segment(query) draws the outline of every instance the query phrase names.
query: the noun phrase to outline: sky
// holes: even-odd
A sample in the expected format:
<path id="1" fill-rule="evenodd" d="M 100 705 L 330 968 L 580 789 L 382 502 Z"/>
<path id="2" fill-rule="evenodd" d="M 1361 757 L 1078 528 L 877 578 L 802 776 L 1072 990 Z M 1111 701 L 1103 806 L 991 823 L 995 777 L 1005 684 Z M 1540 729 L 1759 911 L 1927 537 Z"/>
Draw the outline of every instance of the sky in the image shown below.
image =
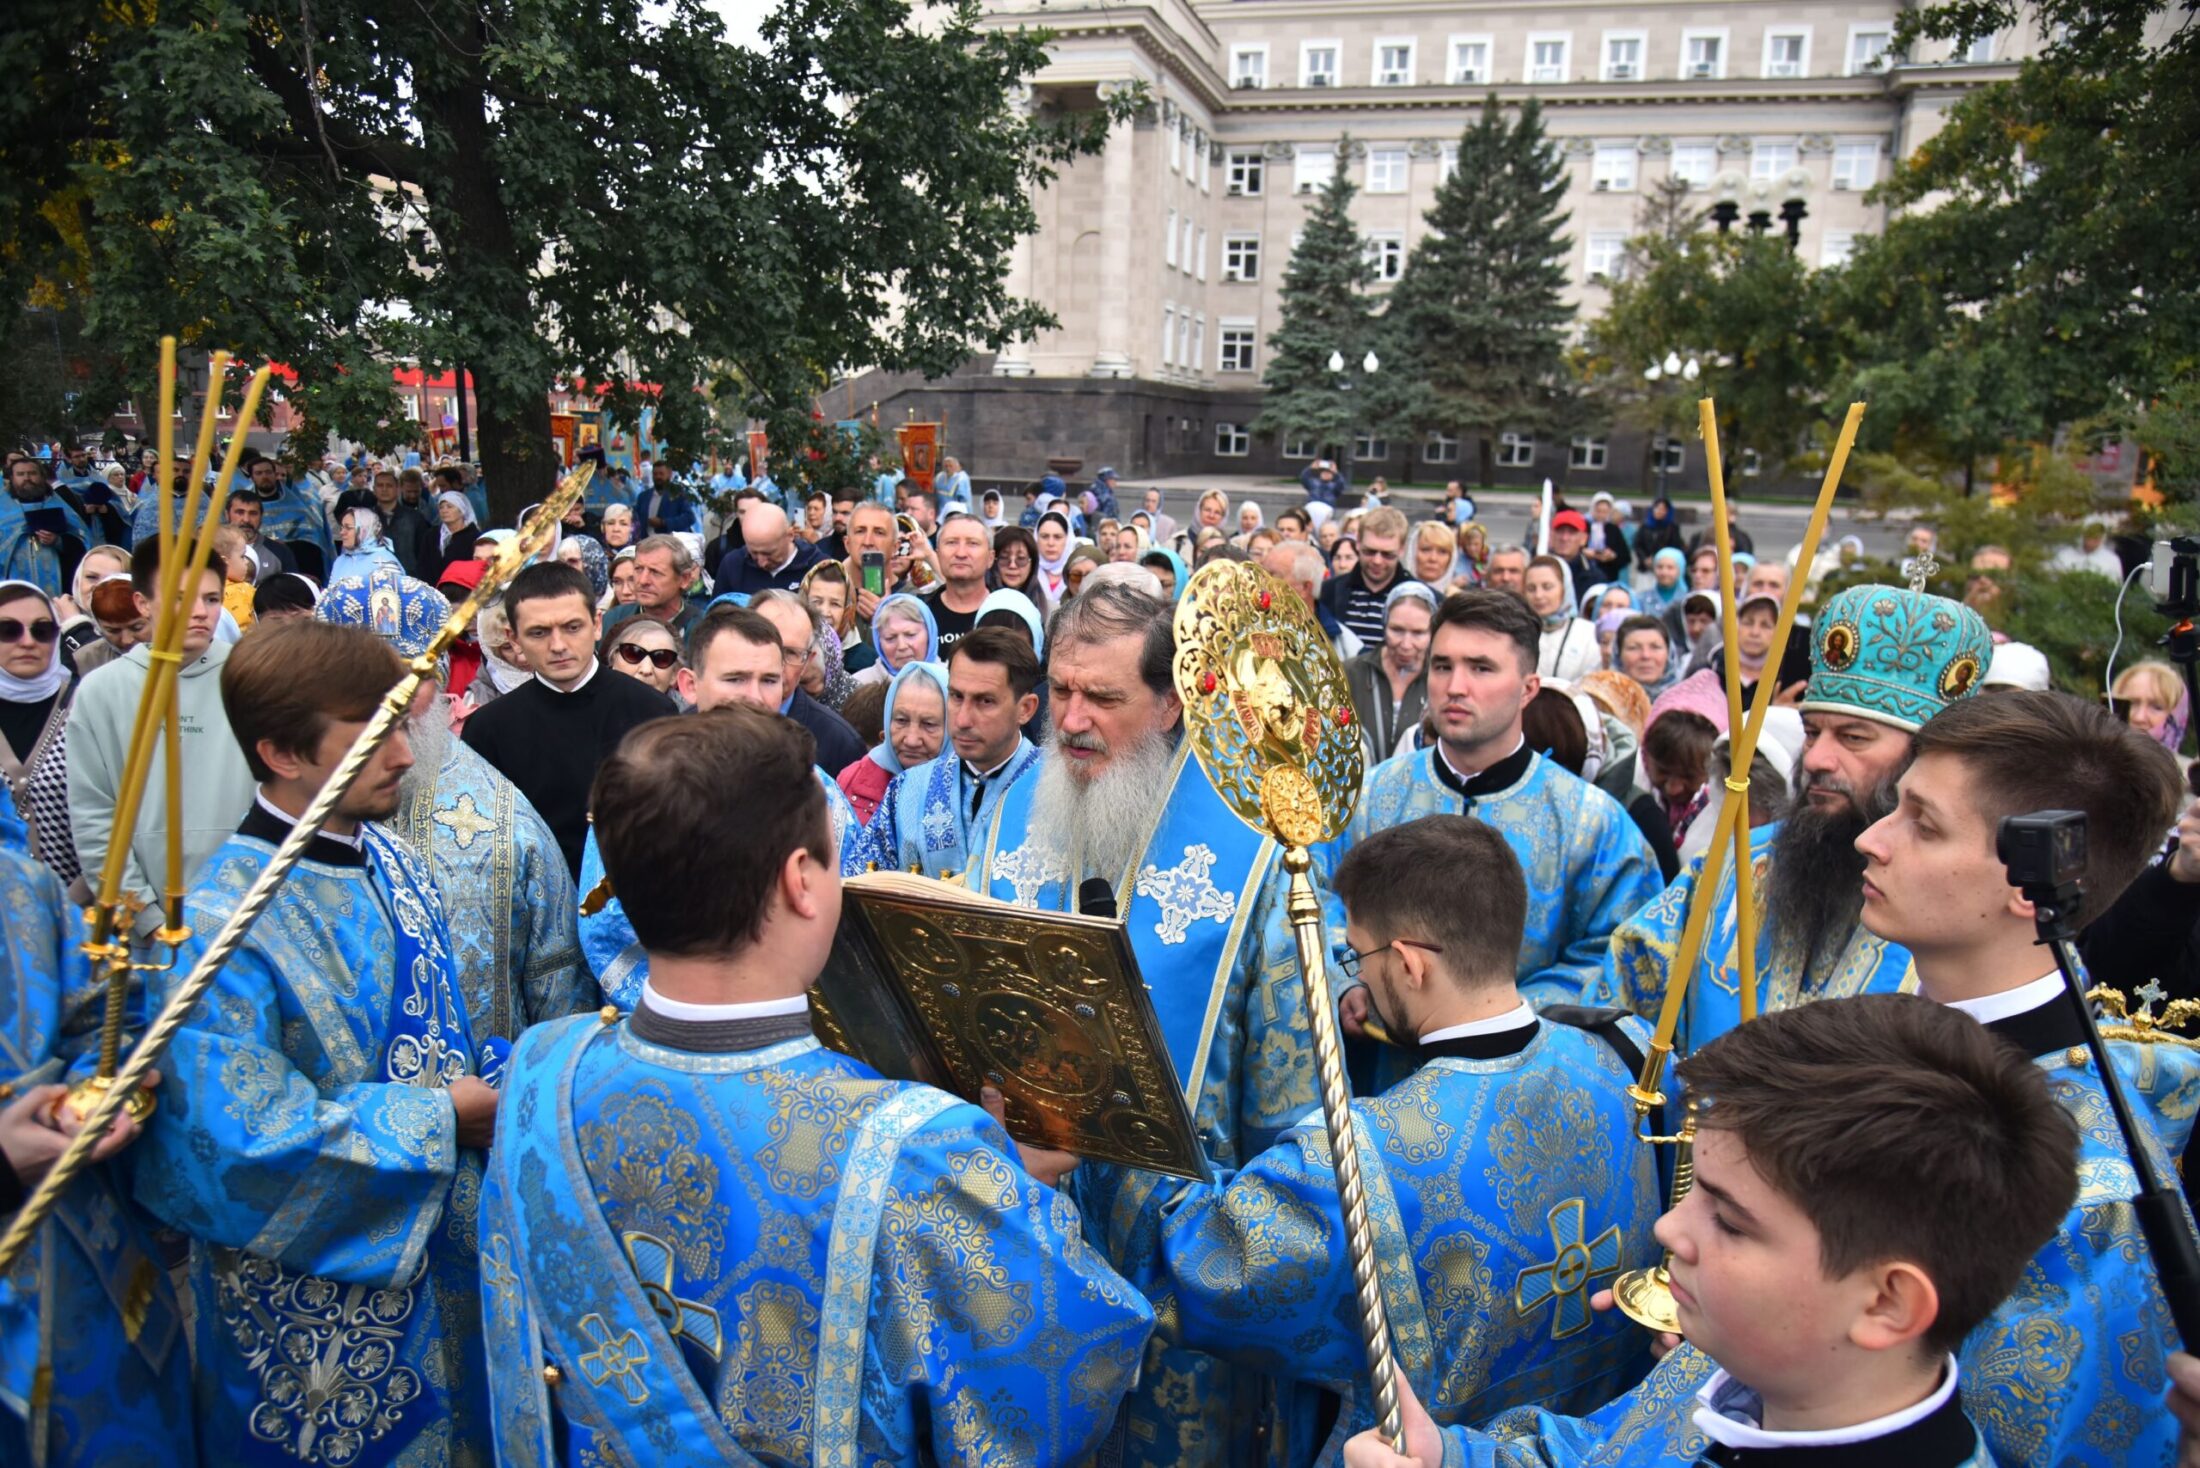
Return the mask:
<path id="1" fill-rule="evenodd" d="M 772 7 L 771 0 L 706 0 L 709 9 L 717 13 L 725 23 L 729 39 L 735 43 L 746 46 L 757 45 L 760 23 Z"/>

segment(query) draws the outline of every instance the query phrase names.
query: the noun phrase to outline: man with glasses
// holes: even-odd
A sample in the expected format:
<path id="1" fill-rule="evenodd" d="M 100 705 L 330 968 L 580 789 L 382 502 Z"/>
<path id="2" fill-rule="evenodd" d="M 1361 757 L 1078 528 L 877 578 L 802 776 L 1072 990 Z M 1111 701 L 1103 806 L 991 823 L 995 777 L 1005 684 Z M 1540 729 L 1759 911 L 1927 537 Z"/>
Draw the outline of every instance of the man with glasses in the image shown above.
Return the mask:
<path id="1" fill-rule="evenodd" d="M 775 590 L 757 596 L 749 607 L 777 630 L 783 647 L 783 687 L 779 712 L 808 728 L 817 744 L 817 764 L 829 771 L 841 770 L 864 756 L 867 747 L 848 721 L 801 689 L 799 677 L 818 636 L 819 615 L 795 593 Z"/>
<path id="2" fill-rule="evenodd" d="M 1391 1036 L 1414 1049 L 1415 1071 L 1379 1096 L 1354 1101 L 1363 1169 L 1393 1323 L 1413 1321 L 1407 1364 L 1437 1395 L 1429 1409 L 1439 1421 L 1477 1424 L 1515 1405 L 1587 1413 L 1638 1379 L 1641 1335 L 1628 1320 L 1592 1313 L 1588 1300 L 1622 1265 L 1650 1257 L 1661 1200 L 1653 1155 L 1635 1140 L 1627 1087 L 1649 1042 L 1641 1021 L 1612 1012 L 1562 1010 L 1537 1016 L 1514 980 L 1530 892 L 1508 842 L 1484 823 L 1456 815 L 1433 815 L 1369 835 L 1342 860 L 1335 877 L 1353 972 Z M 1269 1374 L 1278 1384 L 1270 1447 L 1279 1461 L 1311 1461 L 1327 1426 L 1320 1399 L 1327 1383 L 1357 1383 L 1337 1415 L 1348 1429 L 1372 1425 L 1359 1337 L 1336 1323 L 1354 1316 L 1352 1272 L 1344 1267 L 1346 1225 L 1318 1113 L 1219 1184 L 1162 1183 L 1160 1244 L 1127 1277 L 1168 1310 L 1169 1326 L 1188 1343 Z"/>
<path id="3" fill-rule="evenodd" d="M 1410 525 L 1401 511 L 1380 506 L 1365 513 L 1358 538 L 1359 563 L 1352 570 L 1333 579 L 1325 590 L 1324 601 L 1333 617 L 1356 635 L 1364 648 L 1380 648 L 1385 637 L 1384 610 L 1389 592 L 1400 576 L 1400 560 Z"/>

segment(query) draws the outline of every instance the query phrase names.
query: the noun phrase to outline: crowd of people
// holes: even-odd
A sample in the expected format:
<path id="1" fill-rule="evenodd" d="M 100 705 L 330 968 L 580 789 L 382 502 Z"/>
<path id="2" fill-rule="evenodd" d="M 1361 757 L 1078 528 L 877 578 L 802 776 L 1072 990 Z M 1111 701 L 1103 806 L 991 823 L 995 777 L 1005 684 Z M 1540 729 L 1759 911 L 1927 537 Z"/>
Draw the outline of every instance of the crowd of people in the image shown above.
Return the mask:
<path id="1" fill-rule="evenodd" d="M 1416 523 L 1379 480 L 1362 494 L 1319 465 L 1292 509 L 1058 479 L 980 492 L 952 458 L 928 490 L 895 470 L 835 491 L 789 492 L 761 474 L 605 473 L 449 652 L 167 1048 L 149 1119 L 120 1122 L 0 1287 L 0 1462 L 283 1463 L 1644 1464 L 2200 1464 L 2200 1364 L 2183 1355 L 2129 1200 L 2137 1183 L 2071 1001 L 1995 851 L 2001 818 L 2051 808 L 2085 814 L 2085 965 L 2148 1017 L 2107 1042 L 2153 1153 L 2184 1156 L 2200 1094 L 2200 1050 L 2150 1028 L 2166 994 L 2199 999 L 2200 821 L 2182 766 L 2187 683 L 2170 663 L 2131 662 L 2104 699 L 2053 690 L 2049 661 L 1895 567 L 1856 585 L 1857 541 L 1801 564 L 1720 553 L 1667 504 L 1553 506 L 1527 547 L 1492 536 L 1456 484 Z M 0 1212 L 13 1213 L 77 1125 L 65 1092 L 96 1060 L 106 989 L 85 950 L 84 907 L 117 857 L 137 958 L 125 1026 L 137 1034 L 209 944 L 390 691 L 510 539 L 468 467 L 246 459 L 198 585 L 183 587 L 176 747 L 126 810 L 125 754 L 153 663 L 162 564 L 157 477 L 17 457 L 0 510 L 0 900 Z M 924 875 L 1023 909 L 1105 913 L 1122 924 L 1210 1175 L 1180 1179 L 1011 1140 L 1001 1100 L 886 1079 L 813 1037 L 807 993 L 833 952 L 846 879 L 875 870 Z M 1347 1034 L 1363 1175 L 1405 1417 L 1404 1457 L 1379 1438 L 1279 848 L 1236 818 L 1190 751 L 1174 679 L 1174 606 L 1214 560 L 1255 562 L 1301 600 L 1342 661 L 1367 772 L 1348 825 L 1311 855 L 1327 942 L 1314 986 Z M 1736 874 L 1703 879 L 1725 792 L 1747 801 L 1759 1017 L 1744 1021 Z M 1608 1307 L 1614 1275 L 1668 1253 L 1681 1332 L 1656 1338 Z M 1748 771 L 1731 775 L 1723 609 L 1731 599 L 1743 696 L 1771 678 L 1772 708 Z M 1653 1119 L 1629 1095 L 1674 985 L 1680 1064 Z M 1690 1189 L 1640 1131 L 1673 1131 L 1684 1103 L 1699 1125 Z M 2064 574 L 2123 574 L 2093 535 Z M 188 935 L 170 949 L 162 892 L 180 880 Z M 1775 625 L 1798 578 L 1805 615 L 1780 656 Z M 1700 903 L 1709 938 L 1687 974 L 1682 933 Z"/>

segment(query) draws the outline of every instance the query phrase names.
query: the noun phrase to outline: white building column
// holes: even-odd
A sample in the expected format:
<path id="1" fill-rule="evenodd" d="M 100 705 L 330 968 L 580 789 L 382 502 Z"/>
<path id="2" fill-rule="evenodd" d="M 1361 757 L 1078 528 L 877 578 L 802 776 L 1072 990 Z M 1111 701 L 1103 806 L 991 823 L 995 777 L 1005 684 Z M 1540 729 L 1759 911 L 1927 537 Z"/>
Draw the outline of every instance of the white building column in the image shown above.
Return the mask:
<path id="1" fill-rule="evenodd" d="M 1127 378 L 1132 375 L 1130 346 L 1132 323 L 1130 317 L 1131 216 L 1133 212 L 1135 124 L 1123 119 L 1110 129 L 1103 158 L 1102 230 L 1095 358 L 1088 374 L 1094 377 Z M 1102 97 L 1108 96 L 1113 88 L 1103 84 Z"/>
<path id="2" fill-rule="evenodd" d="M 1005 289 L 1013 300 L 1035 299 L 1036 252 L 1034 235 L 1018 236 L 1011 250 Z M 1030 377 L 1034 371 L 1030 356 L 1030 343 L 1024 339 L 1005 343 L 996 356 L 992 374 L 1004 377 Z M 1028 85 L 1018 85 L 1012 107 L 1028 116 L 1036 107 L 1036 92 Z M 1041 186 L 1034 184 L 1031 199 L 1036 218 L 1039 206 Z"/>

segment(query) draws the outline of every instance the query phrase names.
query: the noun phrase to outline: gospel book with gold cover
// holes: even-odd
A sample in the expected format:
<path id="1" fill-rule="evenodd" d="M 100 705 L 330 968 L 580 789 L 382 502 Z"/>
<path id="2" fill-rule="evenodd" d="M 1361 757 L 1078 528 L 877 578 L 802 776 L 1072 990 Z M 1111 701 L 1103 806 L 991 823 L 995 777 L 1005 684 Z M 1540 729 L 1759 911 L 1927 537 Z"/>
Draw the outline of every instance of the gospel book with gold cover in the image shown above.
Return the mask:
<path id="1" fill-rule="evenodd" d="M 889 1078 L 922 1081 L 975 1102 L 987 1083 L 1003 1093 L 1008 1131 L 1022 1142 L 1068 1151 L 1085 1158 L 1205 1180 L 1205 1158 L 1126 934 L 1112 919 L 1020 909 L 957 885 L 905 873 L 871 873 L 848 880 L 834 951 L 812 994 L 813 1027 L 822 1044 L 861 1060 Z"/>

